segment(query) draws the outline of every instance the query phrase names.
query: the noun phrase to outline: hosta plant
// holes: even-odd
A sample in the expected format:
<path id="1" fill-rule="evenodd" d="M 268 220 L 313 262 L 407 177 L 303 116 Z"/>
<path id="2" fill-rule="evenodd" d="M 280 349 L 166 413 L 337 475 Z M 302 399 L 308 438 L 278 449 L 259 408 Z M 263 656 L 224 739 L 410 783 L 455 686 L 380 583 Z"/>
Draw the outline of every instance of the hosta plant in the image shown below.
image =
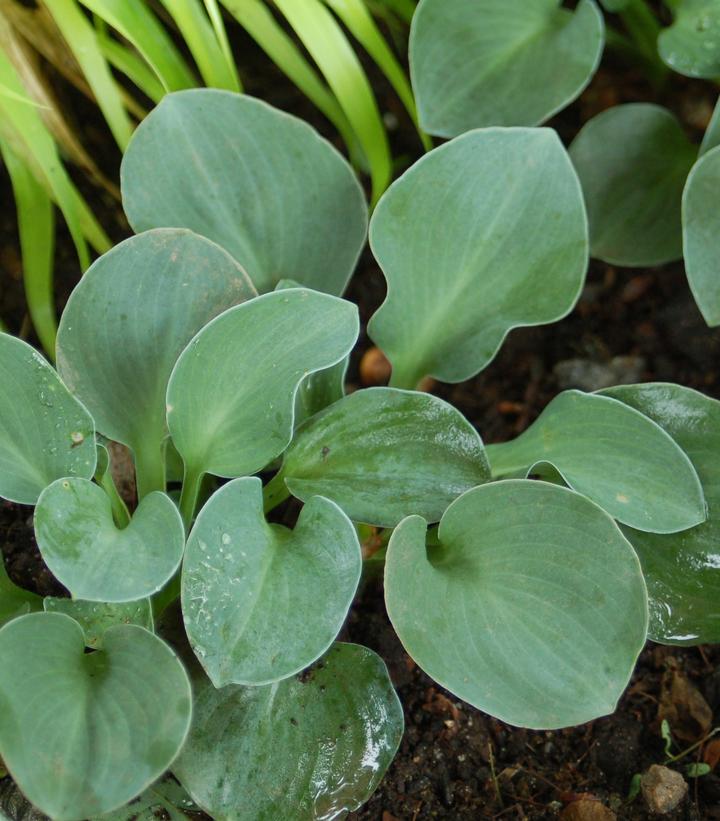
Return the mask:
<path id="1" fill-rule="evenodd" d="M 716 639 L 715 457 L 720 427 L 716 402 L 675 385 L 640 385 L 593 394 L 565 391 L 520 438 L 486 447 L 474 427 L 448 403 L 415 389 L 424 376 L 460 382 L 487 366 L 511 328 L 557 320 L 571 310 L 582 286 L 588 257 L 587 223 L 578 179 L 562 144 L 549 129 L 474 130 L 426 155 L 388 190 L 371 218 L 369 242 L 388 282 L 388 295 L 368 329 L 393 364 L 392 386 L 344 393 L 344 374 L 359 331 L 357 309 L 341 296 L 365 239 L 367 211 L 348 164 L 307 126 L 248 97 L 217 90 L 170 94 L 141 126 L 125 155 L 122 172 L 124 207 L 137 234 L 98 259 L 73 293 L 59 324 L 56 372 L 34 349 L 9 335 L 0 341 L 0 496 L 35 507 L 35 533 L 42 558 L 71 596 L 41 599 L 0 574 L 0 757 L 19 786 L 39 809 L 62 821 L 163 806 L 173 814 L 196 806 L 218 819 L 331 819 L 357 808 L 375 789 L 401 741 L 402 712 L 382 661 L 368 648 L 338 640 L 362 574 L 361 536 L 374 527 L 389 619 L 409 654 L 433 679 L 473 705 L 518 726 L 556 729 L 612 712 L 648 634 L 659 642 L 690 642 Z M 134 458 L 138 500 L 122 500 L 113 485 L 109 440 L 126 446 Z"/>

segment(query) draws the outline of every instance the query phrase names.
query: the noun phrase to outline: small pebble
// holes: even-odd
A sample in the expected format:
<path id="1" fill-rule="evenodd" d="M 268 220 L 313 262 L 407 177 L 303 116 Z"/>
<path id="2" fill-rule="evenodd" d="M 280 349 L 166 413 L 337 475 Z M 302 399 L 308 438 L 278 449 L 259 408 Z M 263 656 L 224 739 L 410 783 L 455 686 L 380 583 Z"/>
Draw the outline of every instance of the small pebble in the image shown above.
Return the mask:
<path id="1" fill-rule="evenodd" d="M 591 799 L 582 799 L 570 803 L 563 811 L 559 817 L 564 821 L 614 821 L 617 817 L 615 813 L 599 801 Z"/>
<path id="2" fill-rule="evenodd" d="M 681 774 L 664 766 L 658 765 L 653 765 L 642 775 L 641 784 L 641 791 L 647 807 L 651 813 L 662 815 L 670 813 L 678 807 L 685 797 L 688 791 L 688 785 Z"/>

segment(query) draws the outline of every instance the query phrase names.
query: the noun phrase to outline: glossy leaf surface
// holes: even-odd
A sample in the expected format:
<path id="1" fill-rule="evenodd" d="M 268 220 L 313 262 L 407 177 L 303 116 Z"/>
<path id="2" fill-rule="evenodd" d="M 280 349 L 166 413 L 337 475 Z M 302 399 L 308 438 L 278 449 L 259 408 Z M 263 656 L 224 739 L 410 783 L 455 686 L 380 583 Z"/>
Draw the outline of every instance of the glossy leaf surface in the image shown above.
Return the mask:
<path id="1" fill-rule="evenodd" d="M 73 821 L 108 812 L 126 803 L 161 775 L 173 761 L 186 737 L 191 717 L 191 692 L 187 674 L 171 649 L 148 631 L 133 625 L 113 627 L 105 633 L 103 650 L 87 654 L 82 628 L 68 616 L 57 613 L 35 613 L 15 619 L 0 630 L 0 691 L 3 695 L 3 708 L 0 712 L 0 754 L 15 780 L 32 804 L 58 821 Z"/>
<path id="2" fill-rule="evenodd" d="M 682 189 L 698 150 L 690 143 L 677 119 L 668 110 L 649 103 L 634 103 L 613 107 L 597 115 L 582 128 L 569 150 L 583 188 L 590 226 L 590 249 L 593 256 L 611 263 L 626 266 L 660 265 L 678 258 L 682 255 L 681 221 L 680 217 Z"/>
<path id="3" fill-rule="evenodd" d="M 720 146 L 717 146 L 701 157 L 693 167 L 688 177 L 682 200 L 683 245 L 685 268 L 694 297 L 708 325 L 715 326 L 720 325 L 720 207 Z"/>
<path id="4" fill-rule="evenodd" d="M 385 570 L 385 597 L 390 619 L 407 651 L 429 676 L 467 702 L 511 724 L 538 729 L 575 725 L 612 712 L 630 676 L 646 637 L 647 607 L 645 587 L 637 556 L 610 517 L 586 498 L 565 488 L 529 480 L 511 480 L 486 485 L 467 492 L 448 508 L 439 526 L 439 545 L 426 547 L 426 522 L 420 517 L 408 517 L 394 532 L 388 548 Z"/>
<path id="5" fill-rule="evenodd" d="M 188 541 L 182 576 L 182 605 L 186 631 L 194 651 L 216 688 L 232 683 L 257 685 L 278 681 L 304 669 L 326 651 L 339 632 L 359 583 L 362 562 L 359 542 L 353 524 L 333 502 L 314 496 L 303 508 L 294 530 L 266 522 L 263 510 L 262 484 L 258 478 L 241 478 L 228 483 L 214 494 L 200 513 Z"/>
<path id="6" fill-rule="evenodd" d="M 135 232 L 158 227 L 186 227 L 211 239 L 232 254 L 247 271 L 259 291 L 270 291 L 278 280 L 288 277 L 318 290 L 340 295 L 348 281 L 366 237 L 367 209 L 362 191 L 350 166 L 333 147 L 304 122 L 251 97 L 213 89 L 199 89 L 167 95 L 138 128 L 123 159 L 121 174 L 124 207 Z"/>
<path id="7" fill-rule="evenodd" d="M 34 505 L 43 489 L 62 476 L 92 477 L 95 469 L 96 455 L 93 419 L 73 397 L 44 358 L 28 344 L 14 337 L 0 332 L 0 470 L 0 496 L 17 503 Z"/>
<path id="8" fill-rule="evenodd" d="M 110 500 L 103 489 L 91 482 L 79 479 L 63 479 L 55 482 L 42 493 L 35 512 L 35 533 L 43 559 L 58 580 L 68 588 L 75 598 L 98 602 L 127 602 L 147 597 L 160 590 L 180 565 L 185 543 L 184 527 L 176 506 L 168 496 L 160 492 L 154 492 L 142 499 L 127 528 L 118 529 L 113 520 Z"/>
<path id="9" fill-rule="evenodd" d="M 388 297 L 369 322 L 369 335 L 391 360 L 394 386 L 413 388 L 425 374 L 449 382 L 461 382 L 478 372 L 492 360 L 510 328 L 551 322 L 562 317 L 573 307 L 583 282 L 587 261 L 587 225 L 579 183 L 566 153 L 555 132 L 545 129 L 487 129 L 468 133 L 428 153 L 391 186 L 374 212 L 371 227 L 371 246 L 388 282 Z"/>
<path id="10" fill-rule="evenodd" d="M 209 324 L 194 338 L 178 360 L 169 383 L 167 417 L 172 438 L 188 469 L 228 477 L 247 475 L 260 470 L 285 449 L 292 436 L 295 396 L 299 383 L 311 373 L 334 365 L 348 354 L 358 335 L 357 309 L 350 302 L 306 289 L 291 289 L 271 293 L 229 310 Z"/>
<path id="11" fill-rule="evenodd" d="M 476 431 L 455 408 L 432 395 L 388 388 L 375 388 L 358 391 L 333 404 L 304 424 L 297 432 L 285 455 L 281 473 L 291 493 L 304 501 L 316 494 L 334 500 L 353 520 L 391 528 L 408 515 L 419 514 L 429 521 L 437 521 L 450 503 L 468 489 L 489 480 L 489 469 L 482 442 Z"/>
<path id="12" fill-rule="evenodd" d="M 134 236 L 121 243 L 94 263 L 75 289 L 64 312 L 58 336 L 58 367 L 64 381 L 94 415 L 98 429 L 105 435 L 132 448 L 138 454 L 149 448 L 159 453 L 166 432 L 165 401 L 168 379 L 177 359 L 192 337 L 220 312 L 257 295 L 247 275 L 229 254 L 208 240 L 187 230 L 161 229 Z"/>
<path id="13" fill-rule="evenodd" d="M 152 632 L 154 628 L 152 610 L 150 600 L 146 599 L 124 603 L 115 603 L 93 602 L 83 600 L 57 597 L 46 597 L 43 602 L 44 611 L 54 613 L 63 613 L 78 622 L 83 629 L 86 646 L 95 649 L 101 648 L 103 644 L 103 634 L 110 628 L 118 625 L 133 624 L 143 627 Z"/>
<path id="14" fill-rule="evenodd" d="M 411 71 L 422 127 L 430 133 L 450 138 L 474 128 L 489 126 L 532 126 L 541 123 L 575 99 L 589 82 L 598 65 L 604 44 L 604 29 L 602 16 L 593 0 L 581 0 L 575 12 L 562 7 L 558 0 L 423 0 L 413 17 L 410 44 Z"/>
<path id="15" fill-rule="evenodd" d="M 172 770 L 196 802 L 214 818 L 253 821 L 280 819 L 335 819 L 361 806 L 378 785 L 397 750 L 403 731 L 403 713 L 382 660 L 368 648 L 342 643 L 335 644 L 321 662 L 303 674 L 263 688 L 232 685 L 217 691 L 206 679 L 195 681 L 194 719 L 188 742 Z"/>
<path id="16" fill-rule="evenodd" d="M 647 582 L 650 604 L 650 639 L 669 644 L 700 644 L 720 641 L 720 481 L 720 402 L 685 387 L 658 382 L 639 385 L 614 387 L 605 392 L 645 414 L 666 430 L 688 454 L 700 477 L 708 506 L 708 518 L 706 522 L 677 534 L 663 535 L 648 534 L 626 528 L 625 533 L 639 554 Z"/>
<path id="17" fill-rule="evenodd" d="M 704 521 L 706 514 L 704 497 L 698 476 L 688 456 L 664 430 L 641 413 L 612 398 L 571 390 L 558 395 L 524 433 L 510 442 L 488 446 L 488 456 L 494 475 L 510 475 L 521 471 L 529 474 L 536 463 L 547 462 L 554 466 L 572 488 L 590 498 L 621 522 L 646 531 L 661 533 L 680 531 Z"/>
<path id="18" fill-rule="evenodd" d="M 658 51 L 663 61 L 674 70 L 689 77 L 716 78 L 720 75 L 720 3 L 716 0 L 681 0 L 672 6 L 676 9 L 673 24 L 661 32 L 658 38 Z"/>

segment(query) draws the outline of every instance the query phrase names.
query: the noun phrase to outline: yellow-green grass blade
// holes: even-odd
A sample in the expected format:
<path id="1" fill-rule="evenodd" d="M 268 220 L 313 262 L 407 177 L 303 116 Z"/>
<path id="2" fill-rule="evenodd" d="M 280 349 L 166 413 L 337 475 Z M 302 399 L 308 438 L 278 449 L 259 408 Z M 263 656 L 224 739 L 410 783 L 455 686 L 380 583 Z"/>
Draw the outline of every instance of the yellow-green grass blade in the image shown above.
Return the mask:
<path id="1" fill-rule="evenodd" d="M 54 359 L 57 324 L 53 294 L 53 265 L 55 230 L 54 206 L 44 187 L 36 180 L 30 168 L 13 151 L 7 142 L 0 138 L 0 153 L 8 171 L 14 192 L 18 221 L 18 229 L 22 254 L 23 276 L 26 298 L 31 319 L 45 351 Z"/>
<path id="2" fill-rule="evenodd" d="M 165 89 L 153 70 L 143 58 L 131 48 L 124 45 L 112 37 L 104 26 L 96 28 L 99 45 L 104 56 L 113 67 L 122 73 L 151 100 L 156 103 L 165 95 Z"/>
<path id="3" fill-rule="evenodd" d="M 227 35 L 226 29 L 222 17 L 222 13 L 217 0 L 204 0 L 205 7 L 213 27 L 219 45 L 225 57 L 229 70 L 232 74 L 237 91 L 242 91 L 243 87 L 240 79 Z"/>
<path id="4" fill-rule="evenodd" d="M 45 0 L 45 4 L 79 64 L 114 137 L 121 150 L 125 150 L 133 129 L 132 124 L 123 104 L 120 90 L 113 77 L 100 48 L 92 25 L 74 0 Z"/>
<path id="5" fill-rule="evenodd" d="M 357 56 L 335 18 L 321 0 L 276 0 L 276 4 L 319 67 L 350 122 L 368 160 L 372 185 L 372 204 L 376 202 L 391 180 L 391 159 L 387 137 L 372 89 Z"/>

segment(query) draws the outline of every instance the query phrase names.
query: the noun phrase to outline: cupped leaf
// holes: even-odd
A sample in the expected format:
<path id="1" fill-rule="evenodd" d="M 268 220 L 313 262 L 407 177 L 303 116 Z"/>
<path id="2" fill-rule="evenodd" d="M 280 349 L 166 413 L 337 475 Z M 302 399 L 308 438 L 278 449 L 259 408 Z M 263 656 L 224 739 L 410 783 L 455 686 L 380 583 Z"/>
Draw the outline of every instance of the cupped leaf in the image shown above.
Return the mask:
<path id="1" fill-rule="evenodd" d="M 583 90 L 597 69 L 604 45 L 604 27 L 602 15 L 593 0 L 581 0 L 574 12 L 561 6 L 560 0 L 427 0 L 421 0 L 412 21 L 410 44 L 410 61 L 412 77 L 422 127 L 430 133 L 450 138 L 474 128 L 507 125 L 534 126 L 544 121 L 574 100 Z"/>
<path id="2" fill-rule="evenodd" d="M 540 416 L 524 433 L 510 442 L 487 446 L 488 457 L 494 475 L 506 476 L 522 472 L 528 475 L 537 463 L 547 462 L 556 468 L 571 487 L 593 500 L 620 522 L 648 532 L 663 533 L 680 531 L 698 524 L 706 519 L 706 507 L 700 480 L 689 458 L 677 443 L 661 427 L 641 413 L 610 397 L 570 390 L 562 393 L 549 403 Z"/>
<path id="3" fill-rule="evenodd" d="M 371 224 L 371 246 L 388 282 L 388 297 L 369 322 L 369 334 L 392 362 L 394 386 L 414 388 L 422 377 L 429 374 L 447 382 L 460 382 L 477 373 L 492 360 L 509 329 L 555 321 L 571 311 L 584 280 L 588 254 L 586 217 L 579 183 L 566 153 L 555 132 L 545 129 L 487 129 L 471 132 L 428 153 L 389 188 L 376 209 Z"/>
<path id="4" fill-rule="evenodd" d="M 359 327 L 356 306 L 341 299 L 305 289 L 291 289 L 267 294 L 227 311 L 208 324 L 190 343 L 178 360 L 168 385 L 167 418 L 172 438 L 190 474 L 208 473 L 231 478 L 251 474 L 261 469 L 284 450 L 292 436 L 295 396 L 299 383 L 311 373 L 334 365 L 346 356 L 357 338 Z"/>
<path id="5" fill-rule="evenodd" d="M 489 480 L 490 474 L 482 442 L 477 432 L 457 410 L 442 400 L 429 394 L 386 388 L 373 388 L 355 392 L 325 409 L 300 427 L 286 453 L 280 474 L 292 494 L 306 502 L 312 495 L 321 495 L 336 502 L 352 520 L 391 528 L 408 515 L 415 514 L 436 522 L 450 503 L 465 491 Z"/>
<path id="6" fill-rule="evenodd" d="M 45 359 L 27 343 L 0 332 L 0 470 L 0 496 L 17 503 L 34 505 L 43 489 L 57 479 L 66 476 L 93 477 L 96 457 L 94 422 L 87 411 L 68 391 Z"/>
<path id="7" fill-rule="evenodd" d="M 153 632 L 154 624 L 150 599 L 145 599 L 124 603 L 106 603 L 56 597 L 46 597 L 43 602 L 44 611 L 63 613 L 72 618 L 81 625 L 84 633 L 86 646 L 94 649 L 103 648 L 103 634 L 110 628 L 117 625 L 136 624 Z"/>
<path id="8" fill-rule="evenodd" d="M 655 535 L 625 528 L 624 532 L 638 553 L 647 582 L 650 606 L 650 639 L 669 644 L 700 644 L 720 641 L 720 402 L 690 389 L 673 384 L 649 383 L 608 389 L 604 392 L 645 414 L 665 429 L 685 451 L 693 462 L 702 483 L 708 507 L 707 521 L 693 528 L 671 535 Z"/>
<path id="9" fill-rule="evenodd" d="M 681 218 L 681 197 L 686 178 L 697 155 L 697 148 L 690 143 L 677 119 L 666 109 L 647 103 L 634 103 L 614 107 L 600 113 L 583 127 L 571 145 L 569 151 L 583 188 L 590 227 L 590 249 L 593 256 L 614 264 L 629 266 L 659 265 L 679 258 L 682 253 Z"/>
<path id="10" fill-rule="evenodd" d="M 0 754 L 14 779 L 32 804 L 58 821 L 73 821 L 115 810 L 141 792 L 167 769 L 181 748 L 189 728 L 191 713 L 191 692 L 188 677 L 173 651 L 152 633 L 133 625 L 115 626 L 104 634 L 104 649 L 86 654 L 82 628 L 72 618 L 60 613 L 33 613 L 14 620 L 0 630 L 0 692 L 3 698 L 0 713 Z"/>
<path id="11" fill-rule="evenodd" d="M 690 286 L 697 304 L 707 324 L 711 326 L 720 325 L 720 207 L 720 145 L 703 155 L 693 167 L 687 179 L 682 201 L 683 244 L 685 268 Z"/>
<path id="12" fill-rule="evenodd" d="M 0 555 L 0 627 L 7 622 L 16 617 L 42 608 L 42 601 L 41 597 L 14 584 L 7 574 L 3 560 Z"/>
<path id="13" fill-rule="evenodd" d="M 196 802 L 214 818 L 253 821 L 281 819 L 335 819 L 360 807 L 375 790 L 396 753 L 403 731 L 403 713 L 382 660 L 369 649 L 356 645 L 337 643 L 317 665 L 301 675 L 264 687 L 229 686 L 217 691 L 206 678 L 195 682 L 194 718 L 187 744 L 172 770 Z"/>
<path id="14" fill-rule="evenodd" d="M 226 484 L 211 497 L 199 515 L 189 538 L 182 574 L 182 606 L 186 632 L 194 651 L 216 688 L 232 683 L 260 685 L 287 678 L 311 664 L 327 650 L 340 630 L 360 580 L 362 558 L 356 532 L 346 515 L 331 501 L 315 496 L 304 506 L 294 530 L 265 522 L 261 481 L 245 477 Z"/>
<path id="15" fill-rule="evenodd" d="M 715 78 L 720 75 L 720 3 L 716 0 L 681 0 L 673 4 L 675 11 L 675 18 L 673 24 L 661 32 L 658 38 L 658 49 L 661 59 L 671 68 L 679 73 L 690 77 Z"/>
<path id="16" fill-rule="evenodd" d="M 56 481 L 45 490 L 39 499 L 35 514 L 35 535 L 44 560 L 57 579 L 77 598 L 95 602 L 119 603 L 145 598 L 160 590 L 176 571 L 182 558 L 185 541 L 183 524 L 176 506 L 168 496 L 160 492 L 154 492 L 142 499 L 128 526 L 120 530 L 113 520 L 111 501 L 103 489 L 87 480 L 68 478 Z"/>
<path id="17" fill-rule="evenodd" d="M 354 268 L 366 237 L 367 211 L 364 196 L 350 166 L 333 147 L 304 122 L 251 97 L 213 89 L 198 89 L 167 95 L 138 128 L 122 161 L 121 178 L 125 211 L 135 232 L 158 227 L 186 227 L 217 242 L 242 264 L 259 290 L 270 291 L 278 280 L 289 277 L 317 290 L 341 294 Z"/>
<path id="18" fill-rule="evenodd" d="M 88 406 L 101 433 L 132 448 L 142 470 L 147 462 L 161 460 L 162 441 L 166 434 L 165 401 L 168 378 L 182 350 L 202 327 L 224 310 L 257 295 L 246 273 L 224 249 L 186 229 L 158 229 L 130 238 L 97 260 L 76 287 L 64 312 L 58 335 L 58 369 L 72 392 Z M 161 476 L 153 482 L 153 489 L 165 489 Z"/>
<path id="19" fill-rule="evenodd" d="M 476 707 L 514 725 L 546 730 L 578 724 L 612 712 L 631 674 L 647 631 L 647 597 L 637 556 L 610 517 L 588 499 L 568 489 L 536 481 L 510 480 L 482 486 L 467 492 L 449 507 L 441 522 L 436 545 L 426 548 L 426 523 L 421 517 L 409 517 L 394 532 L 388 548 L 385 570 L 385 597 L 390 619 L 409 655 L 436 681 Z"/>

